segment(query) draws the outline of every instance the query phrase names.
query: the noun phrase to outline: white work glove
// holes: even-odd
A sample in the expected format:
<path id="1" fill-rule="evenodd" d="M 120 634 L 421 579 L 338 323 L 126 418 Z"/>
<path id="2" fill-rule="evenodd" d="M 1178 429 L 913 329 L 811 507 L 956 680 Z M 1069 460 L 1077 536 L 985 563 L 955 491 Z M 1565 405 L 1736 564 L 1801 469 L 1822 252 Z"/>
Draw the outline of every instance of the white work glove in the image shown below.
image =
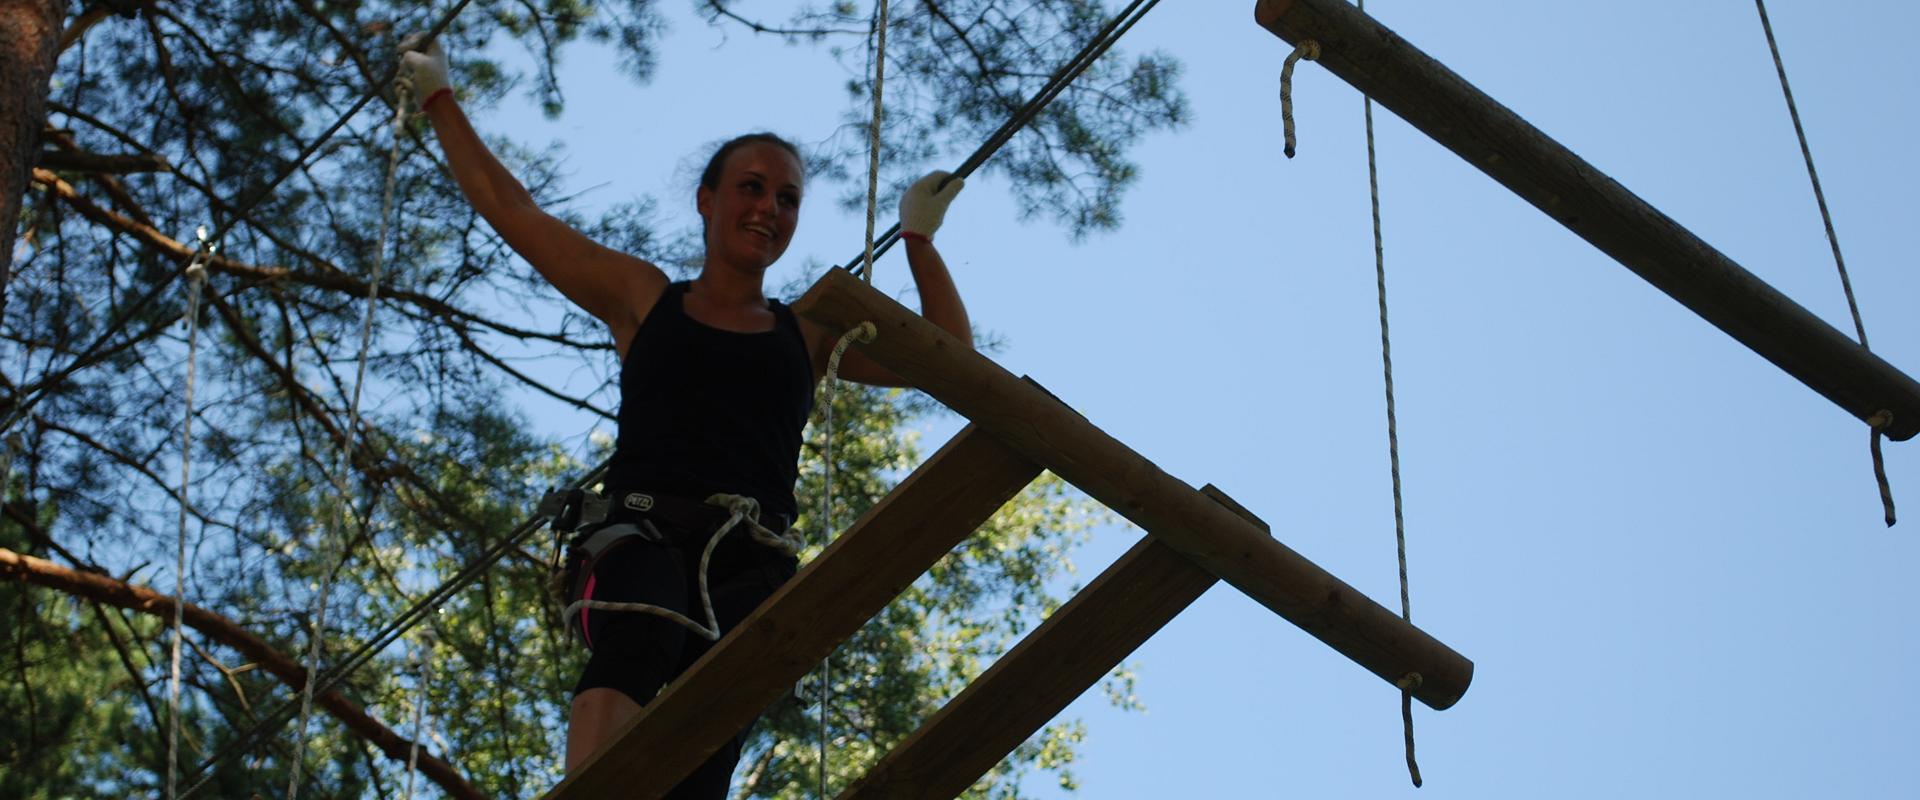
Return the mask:
<path id="1" fill-rule="evenodd" d="M 949 205 L 964 185 L 964 179 L 956 178 L 936 192 L 937 186 L 951 174 L 945 171 L 934 171 L 915 182 L 905 192 L 900 203 L 900 221 L 902 234 L 916 234 L 930 238 L 941 225 Z"/>
<path id="2" fill-rule="evenodd" d="M 400 44 L 402 65 L 401 78 L 410 80 L 413 99 L 422 108 L 443 89 L 451 89 L 447 59 L 437 40 L 427 42 L 422 46 L 423 34 L 417 33 L 407 36 Z"/>

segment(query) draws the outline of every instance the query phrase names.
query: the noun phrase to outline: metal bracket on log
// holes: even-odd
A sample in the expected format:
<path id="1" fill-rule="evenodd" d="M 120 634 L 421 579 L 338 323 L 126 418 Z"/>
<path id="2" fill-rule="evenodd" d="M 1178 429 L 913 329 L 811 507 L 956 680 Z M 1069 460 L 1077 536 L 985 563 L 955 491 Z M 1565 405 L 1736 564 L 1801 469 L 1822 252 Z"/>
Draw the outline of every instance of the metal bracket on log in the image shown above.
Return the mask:
<path id="1" fill-rule="evenodd" d="M 1920 384 L 1743 268 L 1667 216 L 1345 0 L 1259 0 L 1254 14 L 1258 23 L 1292 45 L 1311 38 L 1321 46 L 1317 64 L 1341 78 L 1720 329 L 1864 422 L 1885 409 L 1894 417 L 1884 434 L 1901 441 L 1920 433 Z"/>

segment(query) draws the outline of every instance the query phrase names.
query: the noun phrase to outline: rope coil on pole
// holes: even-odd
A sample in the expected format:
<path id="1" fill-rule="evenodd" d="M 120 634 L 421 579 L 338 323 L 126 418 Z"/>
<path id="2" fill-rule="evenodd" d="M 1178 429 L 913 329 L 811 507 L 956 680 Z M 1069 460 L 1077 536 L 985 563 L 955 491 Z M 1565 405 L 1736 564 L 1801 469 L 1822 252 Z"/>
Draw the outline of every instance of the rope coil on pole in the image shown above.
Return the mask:
<path id="1" fill-rule="evenodd" d="M 1790 86 L 1785 68 L 1763 0 L 1754 0 L 1807 171 L 1858 340 L 1863 348 L 1870 349 L 1862 317 L 1844 260 L 1832 217 L 1814 163 L 1807 137 Z M 1890 485 L 1887 478 L 1881 448 L 1881 440 L 1885 427 L 1891 423 L 1891 411 L 1882 410 L 1867 421 L 1870 431 L 1870 452 L 1887 527 L 1895 526 L 1897 518 Z"/>
<path id="2" fill-rule="evenodd" d="M 166 795 L 170 800 L 177 796 L 179 739 L 182 725 L 180 716 L 182 641 L 187 572 L 188 492 L 191 482 L 191 444 L 196 376 L 199 306 L 206 281 L 205 256 L 210 252 L 206 227 L 196 230 L 201 245 L 183 271 L 188 285 L 188 348 L 187 369 L 184 386 L 184 407 L 182 435 L 181 480 L 178 497 L 179 510 L 175 588 L 172 619 L 172 639 L 170 647 L 169 712 Z"/>
<path id="3" fill-rule="evenodd" d="M 1285 58 L 1280 80 L 1280 96 L 1282 115 L 1285 156 L 1290 159 L 1294 157 L 1296 152 L 1296 141 L 1292 99 L 1292 78 L 1296 63 L 1302 59 L 1313 61 L 1318 59 L 1321 51 L 1319 43 L 1312 39 L 1305 39 L 1296 44 L 1296 48 Z"/>

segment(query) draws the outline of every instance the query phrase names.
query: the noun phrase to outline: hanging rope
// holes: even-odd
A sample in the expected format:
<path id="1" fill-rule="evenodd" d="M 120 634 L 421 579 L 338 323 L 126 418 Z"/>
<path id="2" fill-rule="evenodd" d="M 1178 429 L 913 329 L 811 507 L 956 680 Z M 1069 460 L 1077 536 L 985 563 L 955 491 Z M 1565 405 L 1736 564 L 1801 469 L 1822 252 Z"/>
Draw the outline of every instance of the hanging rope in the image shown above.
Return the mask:
<path id="1" fill-rule="evenodd" d="M 877 336 L 877 328 L 870 322 L 864 321 L 842 335 L 831 352 L 824 378 L 826 396 L 823 409 L 825 430 L 823 452 L 822 548 L 830 544 L 837 527 L 834 523 L 833 502 L 834 461 L 832 455 L 832 442 L 834 434 L 833 404 L 837 391 L 839 366 L 846 350 L 854 342 L 869 343 Z M 819 759 L 817 763 L 817 796 L 823 800 L 827 797 L 827 746 L 829 734 L 828 713 L 831 703 L 831 653 L 822 661 L 819 724 Z"/>
<path id="2" fill-rule="evenodd" d="M 181 480 L 178 498 L 179 511 L 175 589 L 170 654 L 168 749 L 166 795 L 170 800 L 177 796 L 179 739 L 182 726 L 180 712 L 184 597 L 187 578 L 188 489 L 191 484 L 191 431 L 194 414 L 194 393 L 196 377 L 199 307 L 206 280 L 206 271 L 203 260 L 208 252 L 207 230 L 203 225 L 197 231 L 201 246 L 190 260 L 184 271 L 188 285 L 187 338 L 189 347 L 184 388 L 184 407 L 182 437 Z"/>
<path id="3" fill-rule="evenodd" d="M 1303 58 L 1310 61 L 1318 60 L 1320 53 L 1320 46 L 1316 40 L 1308 39 L 1299 42 L 1284 61 L 1280 82 L 1280 97 L 1282 112 L 1284 146 L 1283 150 L 1286 157 L 1290 159 L 1295 156 L 1296 146 L 1295 125 L 1293 116 L 1292 93 L 1292 76 L 1297 62 Z"/>
<path id="4" fill-rule="evenodd" d="M 359 428 L 360 410 L 380 284 L 382 279 L 401 147 L 412 102 L 412 87 L 409 79 L 401 76 L 393 84 L 396 96 L 392 141 L 386 170 L 378 233 L 363 319 L 356 374 L 349 405 L 349 416 L 333 475 L 333 481 L 341 496 L 331 520 L 339 526 L 351 506 L 350 491 L 342 476 L 352 465 L 353 447 Z M 308 740 L 306 735 L 311 715 L 321 648 L 325 635 L 325 620 L 329 595 L 341 565 L 335 565 L 331 545 L 345 532 L 331 529 L 324 533 L 320 549 L 323 572 L 313 610 L 310 635 L 296 736 L 297 742 L 289 773 L 287 800 L 297 800 Z"/>
<path id="5" fill-rule="evenodd" d="M 870 284 L 873 276 L 873 262 L 875 255 L 875 233 L 877 210 L 877 192 L 883 113 L 883 96 L 886 55 L 886 38 L 889 16 L 889 0 L 879 0 L 877 13 L 873 100 L 873 110 L 870 128 L 869 153 L 869 178 L 868 182 L 865 235 L 865 250 L 862 275 Z"/>
<path id="6" fill-rule="evenodd" d="M 1379 318 L 1381 337 L 1383 372 L 1401 611 L 1404 619 L 1411 623 L 1403 496 L 1398 448 L 1396 408 L 1391 355 L 1391 344 L 1376 149 L 1371 98 L 1363 95 L 1363 105 Z M 1413 785 L 1419 788 L 1423 783 L 1416 758 L 1412 711 L 1412 692 L 1422 684 L 1423 677 L 1415 671 L 1395 681 L 1400 691 L 1406 762 Z M 1320 49 L 1315 43 L 1308 58 L 1317 58 Z M 1358 9 L 1364 13 L 1364 0 L 1359 0 Z M 1296 53 L 1306 46 L 1310 42 L 1302 42 Z"/>
<path id="7" fill-rule="evenodd" d="M 1858 339 L 1863 348 L 1870 349 L 1862 317 L 1844 260 L 1833 221 L 1815 166 L 1806 134 L 1793 97 L 1784 65 L 1763 0 L 1755 0 L 1763 31 L 1772 57 L 1809 178 Z M 1891 423 L 1891 411 L 1882 409 L 1868 420 L 1870 431 L 1870 448 L 1877 485 L 1882 502 L 1886 526 L 1896 525 L 1896 511 L 1881 452 L 1881 439 L 1885 427 Z"/>
<path id="8" fill-rule="evenodd" d="M 425 710 L 430 698 L 434 641 L 430 633 L 420 638 L 417 698 L 413 711 L 413 730 L 408 756 L 404 800 L 413 800 L 415 779 L 424 729 Z"/>

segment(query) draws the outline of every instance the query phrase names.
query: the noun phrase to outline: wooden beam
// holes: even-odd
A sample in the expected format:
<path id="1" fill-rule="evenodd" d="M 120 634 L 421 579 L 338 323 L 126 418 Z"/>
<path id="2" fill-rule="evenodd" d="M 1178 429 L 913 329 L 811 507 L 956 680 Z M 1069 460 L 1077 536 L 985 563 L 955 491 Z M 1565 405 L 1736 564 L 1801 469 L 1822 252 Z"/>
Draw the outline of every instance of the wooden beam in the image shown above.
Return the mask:
<path id="1" fill-rule="evenodd" d="M 1318 64 L 1366 94 L 1694 312 L 1859 419 L 1868 420 L 1884 408 L 1894 415 L 1885 435 L 1901 441 L 1920 433 L 1920 384 L 1746 270 L 1554 140 L 1344 0 L 1258 0 L 1256 21 L 1291 44 L 1312 38 L 1320 44 Z"/>
<path id="2" fill-rule="evenodd" d="M 977 426 L 969 425 L 889 494 L 658 696 L 622 731 L 549 794 L 549 798 L 659 798 L 780 697 L 850 635 L 976 529 L 1039 474 L 1040 467 Z"/>
<path id="3" fill-rule="evenodd" d="M 959 795 L 1217 582 L 1218 578 L 1150 535 L 1141 540 L 883 758 L 867 775 L 840 795 L 838 800 L 947 800 Z M 1201 491 L 1265 530 L 1267 526 L 1210 485 Z"/>
<path id="4" fill-rule="evenodd" d="M 1038 386 L 1021 380 L 936 326 L 842 270 L 830 270 L 792 308 L 837 335 L 865 320 L 875 323 L 879 336 L 861 348 L 867 355 L 1054 472 L 1288 620 L 1387 681 L 1396 682 L 1412 672 L 1423 678 L 1414 695 L 1432 708 L 1443 709 L 1457 701 L 1471 682 L 1472 662 L 1405 621 L 1117 441 Z"/>

